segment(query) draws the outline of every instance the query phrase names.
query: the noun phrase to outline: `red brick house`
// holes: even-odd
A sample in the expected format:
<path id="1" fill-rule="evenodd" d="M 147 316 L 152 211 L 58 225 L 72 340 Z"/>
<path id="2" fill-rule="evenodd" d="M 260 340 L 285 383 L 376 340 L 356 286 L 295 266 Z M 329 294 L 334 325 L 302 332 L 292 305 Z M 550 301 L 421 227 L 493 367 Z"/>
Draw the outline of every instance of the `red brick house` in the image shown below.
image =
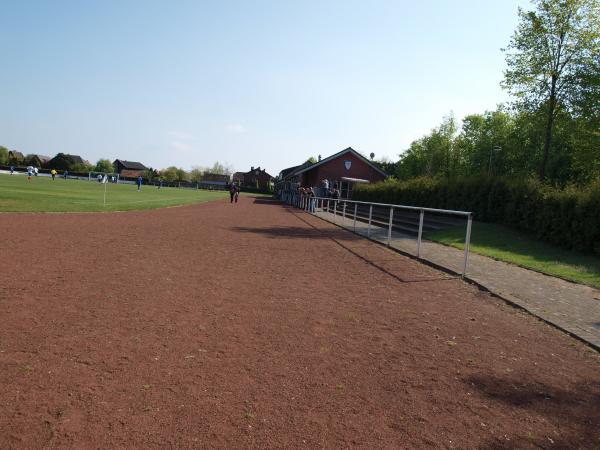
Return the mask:
<path id="1" fill-rule="evenodd" d="M 337 183 L 342 198 L 351 198 L 352 188 L 359 183 L 369 183 L 383 181 L 388 175 L 372 162 L 350 147 L 337 153 L 314 164 L 306 163 L 300 166 L 286 169 L 280 173 L 277 184 L 277 190 L 289 190 L 299 185 L 306 187 L 320 188 L 324 179 L 328 180 L 331 188 Z"/>
<path id="2" fill-rule="evenodd" d="M 251 170 L 247 172 L 236 172 L 233 177 L 233 182 L 238 182 L 242 187 L 257 188 L 260 190 L 268 191 L 270 183 L 275 179 L 271 175 L 266 172 L 266 169 L 261 169 L 260 166 L 256 168 L 251 166 Z"/>
<path id="3" fill-rule="evenodd" d="M 137 178 L 138 176 L 142 176 L 147 167 L 139 162 L 128 161 L 124 160 L 116 159 L 112 164 L 115 172 L 119 174 L 120 176 L 125 177 Z"/>

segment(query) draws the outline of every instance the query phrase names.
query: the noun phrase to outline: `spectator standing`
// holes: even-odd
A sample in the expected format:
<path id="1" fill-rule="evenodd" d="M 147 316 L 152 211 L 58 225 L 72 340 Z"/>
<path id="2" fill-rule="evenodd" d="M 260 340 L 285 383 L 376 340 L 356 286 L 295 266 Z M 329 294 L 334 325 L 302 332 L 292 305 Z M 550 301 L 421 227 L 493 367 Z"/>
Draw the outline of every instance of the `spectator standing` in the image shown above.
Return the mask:
<path id="1" fill-rule="evenodd" d="M 323 192 L 322 196 L 327 197 L 329 196 L 329 180 L 325 178 L 322 181 L 322 186 Z"/>
<path id="2" fill-rule="evenodd" d="M 63 174 L 64 179 L 67 180 L 69 172 L 67 171 L 69 170 L 65 170 Z"/>
<path id="3" fill-rule="evenodd" d="M 136 183 L 137 184 L 137 188 L 138 192 L 141 191 L 142 181 L 142 177 L 140 176 L 138 176 Z"/>
<path id="4" fill-rule="evenodd" d="M 14 171 L 14 167 L 12 164 L 10 167 L 10 175 L 13 175 Z"/>
<path id="5" fill-rule="evenodd" d="M 309 212 L 314 213 L 315 211 L 315 193 L 313 188 L 309 187 L 307 190 L 308 199 L 309 203 Z"/>

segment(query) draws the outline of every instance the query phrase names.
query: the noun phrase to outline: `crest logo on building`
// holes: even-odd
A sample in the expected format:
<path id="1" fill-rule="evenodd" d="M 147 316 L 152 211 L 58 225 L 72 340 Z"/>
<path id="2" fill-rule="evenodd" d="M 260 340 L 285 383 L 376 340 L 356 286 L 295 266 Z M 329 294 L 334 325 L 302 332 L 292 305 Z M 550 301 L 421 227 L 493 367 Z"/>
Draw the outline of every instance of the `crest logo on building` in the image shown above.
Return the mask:
<path id="1" fill-rule="evenodd" d="M 351 160 L 345 160 L 344 162 L 344 166 L 346 170 L 350 170 L 352 162 Z"/>

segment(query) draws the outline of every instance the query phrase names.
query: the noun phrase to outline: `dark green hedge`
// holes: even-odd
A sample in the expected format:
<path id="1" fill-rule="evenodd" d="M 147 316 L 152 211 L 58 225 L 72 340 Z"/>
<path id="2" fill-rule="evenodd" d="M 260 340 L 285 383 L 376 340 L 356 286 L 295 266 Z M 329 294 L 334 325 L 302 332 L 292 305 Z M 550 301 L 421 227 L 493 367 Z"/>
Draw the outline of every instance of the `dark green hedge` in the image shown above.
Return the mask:
<path id="1" fill-rule="evenodd" d="M 390 180 L 376 184 L 356 186 L 353 192 L 353 199 L 357 200 L 469 211 L 473 211 L 475 220 L 502 224 L 530 232 L 542 240 L 567 248 L 600 254 L 600 182 L 581 188 L 570 187 L 563 189 L 551 187 L 532 179 L 511 179 L 499 177 L 473 177 L 467 178 L 451 179 L 418 178 L 402 181 Z"/>

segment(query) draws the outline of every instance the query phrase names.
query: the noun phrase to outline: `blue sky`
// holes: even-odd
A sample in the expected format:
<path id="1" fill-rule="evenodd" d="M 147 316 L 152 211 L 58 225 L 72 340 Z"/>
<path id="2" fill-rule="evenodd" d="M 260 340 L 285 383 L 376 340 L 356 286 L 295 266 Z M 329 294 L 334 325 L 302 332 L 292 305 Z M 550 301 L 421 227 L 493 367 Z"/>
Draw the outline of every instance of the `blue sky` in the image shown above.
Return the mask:
<path id="1" fill-rule="evenodd" d="M 210 165 L 217 161 L 229 163 L 236 170 L 248 170 L 251 165 L 265 167 L 272 174 L 320 153 L 324 157 L 350 146 L 366 155 L 370 153 L 396 160 L 400 153 L 452 111 L 458 117 L 491 109 L 508 98 L 499 85 L 505 64 L 501 48 L 506 46 L 517 23 L 517 6 L 530 6 L 526 0 L 386 1 L 175 1 L 31 2 L 3 0 L 0 18 L 0 145 L 25 152 L 52 155 L 58 152 L 78 154 L 93 162 L 100 158 L 139 160 L 152 167 Z"/>

